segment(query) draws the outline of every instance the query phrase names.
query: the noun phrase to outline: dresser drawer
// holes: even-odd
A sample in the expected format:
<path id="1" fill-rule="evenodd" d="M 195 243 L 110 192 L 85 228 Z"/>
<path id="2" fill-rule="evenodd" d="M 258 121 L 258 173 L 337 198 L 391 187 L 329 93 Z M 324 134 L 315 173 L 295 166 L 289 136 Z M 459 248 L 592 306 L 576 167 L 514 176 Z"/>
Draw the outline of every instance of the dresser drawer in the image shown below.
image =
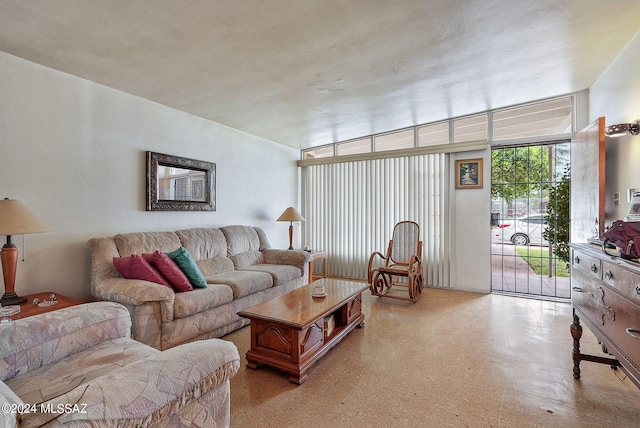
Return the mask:
<path id="1" fill-rule="evenodd" d="M 610 289 L 604 288 L 604 296 L 594 302 L 597 320 L 602 322 L 601 330 L 611 339 L 615 348 L 619 354 L 617 356 L 619 360 L 624 359 L 637 370 L 640 359 L 640 318 L 637 316 L 640 311 L 640 307 L 619 295 Z M 614 349 L 609 349 L 610 353 Z"/>
<path id="2" fill-rule="evenodd" d="M 626 365 L 630 365 L 637 370 L 640 359 L 640 318 L 638 314 L 640 310 L 639 306 L 624 298 L 607 286 L 599 284 L 595 281 L 587 279 L 585 274 L 575 273 L 578 284 L 572 287 L 572 303 L 575 309 L 578 310 L 582 319 L 589 322 L 596 330 L 591 331 L 598 337 L 603 336 L 613 347 L 607 346 L 608 352 L 612 353 L 620 360 L 624 360 Z"/>
<path id="3" fill-rule="evenodd" d="M 573 306 L 582 313 L 581 318 L 585 318 L 600 329 L 604 324 L 600 313 L 597 309 L 598 305 L 597 302 L 603 298 L 604 292 L 603 287 L 597 282 L 588 277 L 588 275 L 581 272 L 573 272 L 571 300 Z"/>
<path id="4" fill-rule="evenodd" d="M 595 279 L 600 280 L 602 279 L 602 271 L 601 260 L 588 254 L 575 250 L 574 250 L 571 264 L 572 268 L 580 271 Z"/>
<path id="5" fill-rule="evenodd" d="M 636 304 L 640 304 L 640 278 L 637 273 L 628 270 L 615 264 L 606 261 L 602 261 L 602 268 L 603 282 L 616 290 L 616 291 Z"/>

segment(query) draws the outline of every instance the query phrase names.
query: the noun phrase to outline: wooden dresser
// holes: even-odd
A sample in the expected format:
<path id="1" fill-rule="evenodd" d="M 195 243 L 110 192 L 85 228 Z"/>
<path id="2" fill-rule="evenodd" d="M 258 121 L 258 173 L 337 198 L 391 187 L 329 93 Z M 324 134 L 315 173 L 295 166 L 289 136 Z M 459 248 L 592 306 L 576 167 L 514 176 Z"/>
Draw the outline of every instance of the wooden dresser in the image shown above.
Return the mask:
<path id="1" fill-rule="evenodd" d="M 590 361 L 620 367 L 639 388 L 640 386 L 640 264 L 604 254 L 599 246 L 584 244 L 571 244 L 572 250 L 571 271 L 573 318 L 571 329 L 573 340 L 573 374 L 576 379 L 580 378 L 580 361 Z M 582 335 L 581 321 L 589 328 L 602 345 L 603 351 L 613 357 L 587 355 L 580 352 L 580 339 Z"/>

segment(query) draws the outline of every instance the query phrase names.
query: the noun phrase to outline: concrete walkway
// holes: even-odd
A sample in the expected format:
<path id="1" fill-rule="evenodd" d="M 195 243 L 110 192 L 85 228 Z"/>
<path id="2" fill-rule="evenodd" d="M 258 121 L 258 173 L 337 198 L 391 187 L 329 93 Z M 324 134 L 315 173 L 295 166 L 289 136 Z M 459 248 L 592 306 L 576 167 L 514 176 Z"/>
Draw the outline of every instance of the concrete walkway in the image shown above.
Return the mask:
<path id="1" fill-rule="evenodd" d="M 498 244 L 494 243 L 492 246 L 491 256 L 492 262 L 492 291 L 499 291 L 510 292 L 552 297 L 570 298 L 570 277 L 551 277 L 538 275 L 521 256 L 516 253 L 516 246 L 508 244 Z"/>

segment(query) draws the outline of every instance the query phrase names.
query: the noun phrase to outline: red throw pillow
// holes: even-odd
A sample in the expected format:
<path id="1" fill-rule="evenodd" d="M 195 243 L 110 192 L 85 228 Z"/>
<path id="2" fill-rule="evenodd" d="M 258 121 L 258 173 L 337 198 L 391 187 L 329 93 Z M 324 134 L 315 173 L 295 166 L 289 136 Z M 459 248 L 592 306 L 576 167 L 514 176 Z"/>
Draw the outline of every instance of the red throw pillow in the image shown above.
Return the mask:
<path id="1" fill-rule="evenodd" d="M 166 254 L 157 250 L 151 254 L 143 254 L 144 259 L 146 260 L 161 273 L 175 291 L 181 292 L 194 290 L 188 278 L 175 262 Z"/>
<path id="2" fill-rule="evenodd" d="M 131 279 L 137 279 L 144 280 L 160 284 L 171 288 L 171 286 L 164 277 L 149 264 L 142 256 L 135 254 L 128 257 L 114 257 L 113 262 L 116 269 L 124 278 Z"/>

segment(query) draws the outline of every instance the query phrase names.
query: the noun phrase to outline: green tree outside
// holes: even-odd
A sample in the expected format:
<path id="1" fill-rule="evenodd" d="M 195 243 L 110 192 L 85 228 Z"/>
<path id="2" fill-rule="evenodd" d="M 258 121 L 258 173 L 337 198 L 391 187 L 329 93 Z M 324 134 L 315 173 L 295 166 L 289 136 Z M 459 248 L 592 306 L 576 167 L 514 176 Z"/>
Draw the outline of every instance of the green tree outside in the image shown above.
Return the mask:
<path id="1" fill-rule="evenodd" d="M 544 146 L 526 146 L 492 151 L 492 163 L 491 167 L 492 183 L 491 193 L 493 198 L 502 198 L 507 204 L 509 209 L 513 208 L 514 201 L 519 198 L 540 197 L 545 197 L 548 190 L 547 181 L 548 183 L 549 159 L 548 148 Z"/>
<path id="2" fill-rule="evenodd" d="M 569 239 L 570 227 L 570 166 L 567 165 L 558 183 L 554 186 L 549 186 L 549 198 L 550 202 L 547 209 L 547 220 L 548 224 L 543 233 L 543 237 L 553 246 L 555 256 L 569 265 L 570 257 Z"/>

